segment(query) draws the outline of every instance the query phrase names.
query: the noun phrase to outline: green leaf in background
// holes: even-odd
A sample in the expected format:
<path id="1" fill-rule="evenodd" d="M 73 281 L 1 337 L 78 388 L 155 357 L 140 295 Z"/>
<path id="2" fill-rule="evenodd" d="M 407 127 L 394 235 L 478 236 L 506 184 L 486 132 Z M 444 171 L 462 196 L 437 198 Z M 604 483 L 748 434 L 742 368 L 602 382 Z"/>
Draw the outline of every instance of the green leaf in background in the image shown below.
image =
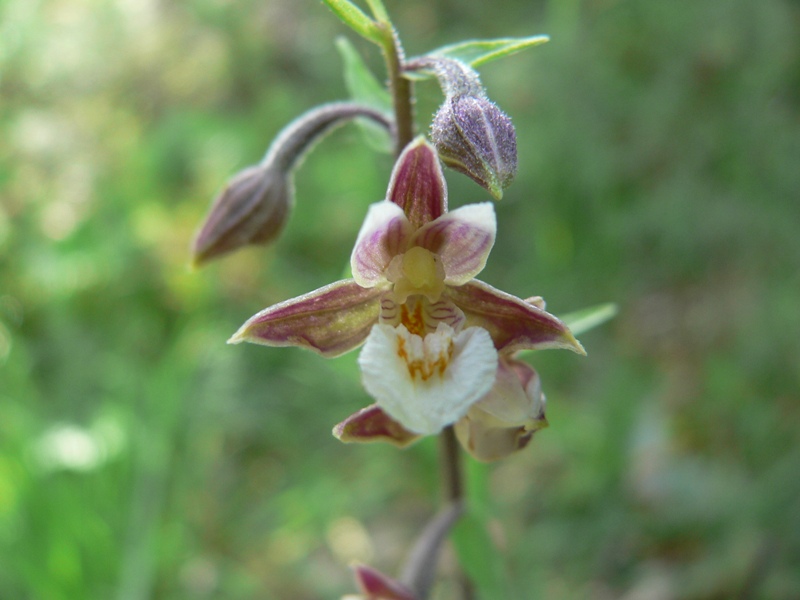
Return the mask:
<path id="1" fill-rule="evenodd" d="M 466 496 L 468 499 L 468 512 L 479 516 L 483 518 L 488 518 L 492 513 L 490 505 L 490 491 L 491 487 L 489 479 L 489 475 L 491 470 L 489 464 L 470 459 L 465 461 L 464 465 L 465 473 Z"/>
<path id="2" fill-rule="evenodd" d="M 368 4 L 375 18 L 380 21 L 385 23 L 389 23 L 391 22 L 387 12 L 383 4 L 382 0 L 367 0 L 367 4 Z"/>
<path id="3" fill-rule="evenodd" d="M 324 0 L 325 4 L 346 24 L 363 37 L 378 44 L 382 44 L 384 39 L 380 29 L 373 20 L 369 17 L 358 7 L 348 0 Z"/>
<path id="4" fill-rule="evenodd" d="M 466 473 L 466 493 L 467 501 L 465 513 L 453 528 L 451 539 L 458 555 L 459 563 L 478 592 L 477 597 L 483 600 L 493 600 L 497 598 L 512 598 L 508 574 L 506 570 L 505 559 L 488 533 L 487 521 L 493 513 L 490 503 L 490 485 L 489 478 L 490 468 L 487 464 L 472 460 L 467 460 L 464 465 Z"/>
<path id="5" fill-rule="evenodd" d="M 467 63 L 473 68 L 496 59 L 517 53 L 525 49 L 546 43 L 550 38 L 546 35 L 540 35 L 522 38 L 503 38 L 488 40 L 472 40 L 439 48 L 429 53 L 449 57 Z"/>
<path id="6" fill-rule="evenodd" d="M 561 320 L 569 327 L 573 334 L 577 336 L 594 328 L 604 323 L 614 317 L 617 313 L 617 306 L 612 303 L 607 303 L 576 311 L 560 317 Z"/>
<path id="7" fill-rule="evenodd" d="M 618 311 L 616 305 L 611 302 L 575 311 L 558 317 L 565 323 L 576 337 L 606 322 L 614 317 Z M 523 350 L 518 353 L 523 356 L 536 351 L 534 350 Z"/>
<path id="8" fill-rule="evenodd" d="M 510 597 L 507 582 L 503 557 L 491 538 L 488 532 L 485 519 L 479 517 L 468 506 L 468 511 L 456 524 L 451 534 L 451 538 L 457 554 L 459 563 L 469 579 L 478 591 L 477 597 L 483 600 L 491 600 Z"/>
<path id="9" fill-rule="evenodd" d="M 370 70 L 352 43 L 343 36 L 336 39 L 336 45 L 344 64 L 344 77 L 346 86 L 353 100 L 384 112 L 388 115 L 392 115 L 392 102 L 390 94 Z M 368 145 L 377 151 L 388 153 L 393 151 L 394 145 L 390 135 L 384 128 L 364 119 L 358 119 L 357 122 Z"/>

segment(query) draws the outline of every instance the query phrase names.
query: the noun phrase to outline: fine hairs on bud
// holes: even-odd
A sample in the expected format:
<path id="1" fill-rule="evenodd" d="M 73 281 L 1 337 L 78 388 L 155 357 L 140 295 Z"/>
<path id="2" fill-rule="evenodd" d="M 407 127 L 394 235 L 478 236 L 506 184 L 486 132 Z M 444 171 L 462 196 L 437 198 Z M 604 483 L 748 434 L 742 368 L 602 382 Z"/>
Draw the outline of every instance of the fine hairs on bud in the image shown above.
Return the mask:
<path id="1" fill-rule="evenodd" d="M 517 164 L 516 134 L 510 118 L 488 99 L 477 72 L 461 61 L 441 56 L 427 56 L 410 62 L 406 69 L 434 72 L 445 95 L 445 100 L 437 113 L 431 126 L 431 137 L 442 161 L 448 166 L 468 176 L 490 192 L 495 199 L 502 198 L 504 188 L 508 187 L 516 176 Z"/>

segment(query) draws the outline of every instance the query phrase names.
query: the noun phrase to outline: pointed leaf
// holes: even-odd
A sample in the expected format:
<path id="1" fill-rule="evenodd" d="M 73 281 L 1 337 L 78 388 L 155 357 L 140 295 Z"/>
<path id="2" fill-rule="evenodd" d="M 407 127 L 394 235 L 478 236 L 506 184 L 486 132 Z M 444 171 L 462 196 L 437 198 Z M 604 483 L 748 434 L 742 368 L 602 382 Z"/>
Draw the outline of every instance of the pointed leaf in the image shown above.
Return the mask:
<path id="1" fill-rule="evenodd" d="M 388 13 L 385 8 L 383 4 L 382 0 L 366 0 L 369 7 L 373 15 L 377 20 L 385 23 L 390 24 L 390 19 Z"/>
<path id="2" fill-rule="evenodd" d="M 574 335 L 579 335 L 596 327 L 612 319 L 618 312 L 616 304 L 610 303 L 606 303 L 576 311 L 560 317 L 563 322 L 570 328 Z"/>
<path id="3" fill-rule="evenodd" d="M 231 338 L 228 343 L 236 344 L 244 341 L 271 346 L 295 346 L 307 348 L 326 357 L 335 357 L 358 347 L 367 337 L 372 327 L 377 321 L 380 309 L 380 297 L 384 292 L 384 288 L 378 287 L 366 289 L 358 285 L 352 280 L 344 280 L 329 285 L 299 297 L 291 299 L 267 308 L 250 318 Z"/>
<path id="4" fill-rule="evenodd" d="M 550 38 L 546 34 L 528 37 L 518 38 L 505 38 L 485 40 L 472 40 L 438 48 L 428 54 L 445 56 L 462 61 L 474 67 L 491 61 L 500 58 L 514 54 L 526 49 L 546 43 Z"/>
<path id="5" fill-rule="evenodd" d="M 382 44 L 383 36 L 381 30 L 373 20 L 369 17 L 357 6 L 348 0 L 323 0 L 334 13 L 346 24 L 363 37 L 378 44 Z"/>
<path id="6" fill-rule="evenodd" d="M 388 119 L 392 112 L 392 103 L 391 96 L 386 88 L 372 73 L 354 46 L 347 38 L 339 37 L 336 41 L 336 46 L 344 64 L 344 73 L 345 83 L 351 97 L 357 102 L 369 106 L 386 114 Z M 394 142 L 389 132 L 384 128 L 370 121 L 358 118 L 357 123 L 366 142 L 374 149 L 381 152 L 390 153 L 394 150 Z"/>

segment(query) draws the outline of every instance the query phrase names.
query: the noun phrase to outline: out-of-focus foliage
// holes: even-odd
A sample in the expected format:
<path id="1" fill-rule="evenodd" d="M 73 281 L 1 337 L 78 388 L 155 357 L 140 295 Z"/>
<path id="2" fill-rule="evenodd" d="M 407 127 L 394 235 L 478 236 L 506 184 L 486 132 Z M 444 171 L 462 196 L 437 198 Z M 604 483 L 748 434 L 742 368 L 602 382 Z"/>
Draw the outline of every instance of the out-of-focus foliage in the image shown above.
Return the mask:
<path id="1" fill-rule="evenodd" d="M 346 564 L 355 557 L 390 573 L 437 501 L 434 439 L 409 449 L 343 446 L 330 435 L 330 426 L 367 403 L 351 356 L 327 362 L 302 351 L 225 346 L 225 339 L 255 310 L 339 277 L 368 204 L 382 198 L 392 163 L 363 145 L 353 125 L 325 140 L 297 172 L 297 207 L 284 236 L 273 249 L 246 251 L 195 273 L 187 269 L 189 243 L 211 199 L 231 174 L 259 159 L 273 134 L 305 108 L 346 96 L 333 39 L 346 30 L 321 4 L 276 0 L 161 2 L 155 0 L 7 0 L 0 7 L 0 481 L 0 599 L 333 598 L 352 589 Z M 616 321 L 583 337 L 588 359 L 552 352 L 528 357 L 543 375 L 550 424 L 524 453 L 487 470 L 492 531 L 517 598 L 786 599 L 800 597 L 800 342 L 800 204 L 800 7 L 790 0 L 661 2 L 645 0 L 439 0 L 388 1 L 410 55 L 470 38 L 550 34 L 548 45 L 480 68 L 491 97 L 513 118 L 518 132 L 520 173 L 498 206 L 499 236 L 483 279 L 522 296 L 542 294 L 556 314 L 611 300 L 621 308 Z M 488 199 L 482 189 L 453 172 L 448 174 L 452 205 Z M 422 126 L 441 100 L 434 83 L 421 82 L 418 112 Z M 356 40 L 376 69 L 381 67 L 373 48 Z"/>

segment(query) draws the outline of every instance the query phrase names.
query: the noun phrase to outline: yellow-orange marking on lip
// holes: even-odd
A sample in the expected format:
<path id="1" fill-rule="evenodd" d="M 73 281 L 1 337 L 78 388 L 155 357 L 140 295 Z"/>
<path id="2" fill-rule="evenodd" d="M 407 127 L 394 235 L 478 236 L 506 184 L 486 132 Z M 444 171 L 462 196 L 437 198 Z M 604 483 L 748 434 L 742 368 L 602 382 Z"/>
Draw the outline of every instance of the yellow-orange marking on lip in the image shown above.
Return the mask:
<path id="1" fill-rule="evenodd" d="M 416 302 L 413 308 L 413 312 L 409 311 L 408 304 L 402 304 L 401 307 L 400 321 L 411 334 L 417 335 L 423 338 L 425 337 L 426 327 L 423 311 L 423 307 L 421 302 Z"/>
<path id="2" fill-rule="evenodd" d="M 422 381 L 428 381 L 436 372 L 442 378 L 451 360 L 454 350 L 454 346 L 453 339 L 449 340 L 448 346 L 446 351 L 441 351 L 434 361 L 426 357 L 412 360 L 409 356 L 406 347 L 406 340 L 402 337 L 398 337 L 397 355 L 406 363 L 409 374 L 412 380 L 416 380 L 417 374 Z"/>

